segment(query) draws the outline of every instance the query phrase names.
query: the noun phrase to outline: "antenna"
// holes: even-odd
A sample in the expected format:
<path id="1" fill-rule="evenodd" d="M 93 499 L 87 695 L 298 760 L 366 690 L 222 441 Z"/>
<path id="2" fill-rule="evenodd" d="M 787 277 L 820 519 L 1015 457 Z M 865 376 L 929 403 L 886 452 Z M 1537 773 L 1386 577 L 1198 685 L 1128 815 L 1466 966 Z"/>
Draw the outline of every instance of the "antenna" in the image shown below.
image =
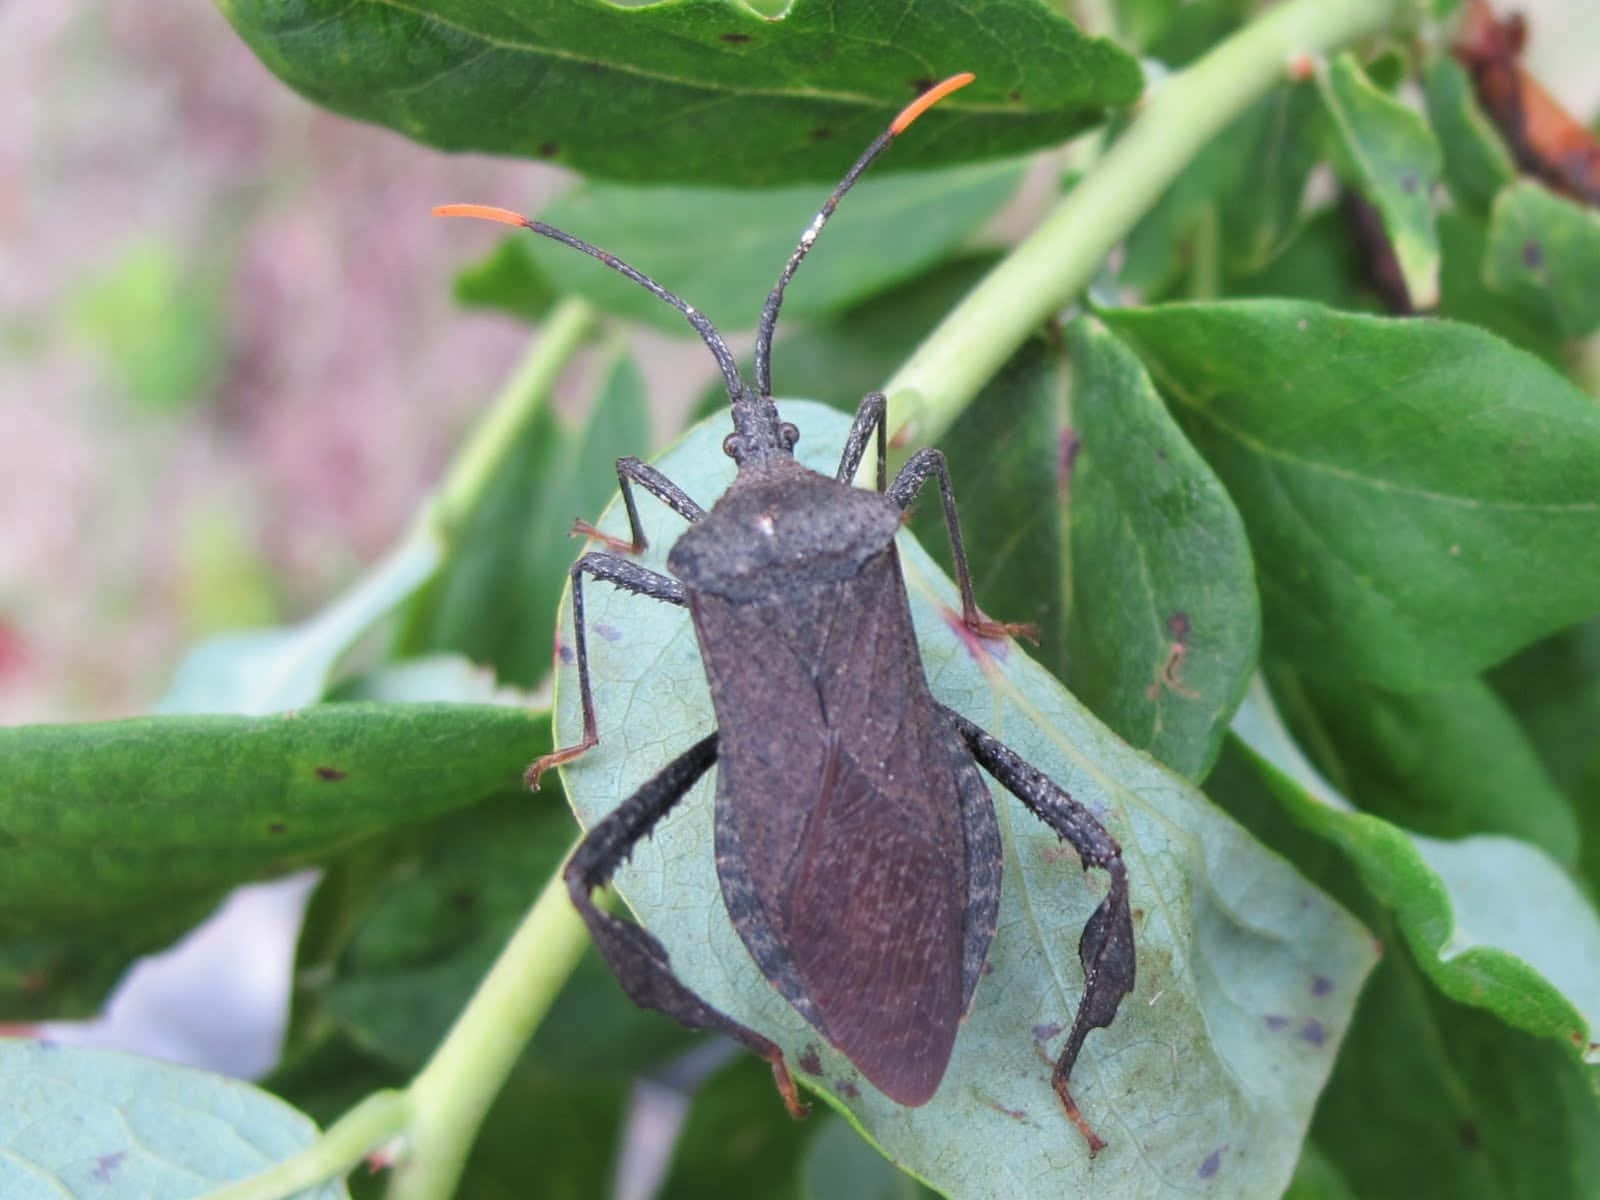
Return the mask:
<path id="1" fill-rule="evenodd" d="M 758 395 L 771 397 L 771 346 L 778 314 L 786 287 L 840 201 L 861 175 L 896 137 L 936 103 L 975 80 L 973 73 L 965 72 L 953 76 L 931 87 L 905 107 L 863 153 L 834 189 L 804 232 L 763 306 L 754 351 L 755 382 Z"/>
<path id="2" fill-rule="evenodd" d="M 735 359 L 721 336 L 709 319 L 674 293 L 614 255 L 546 223 L 530 219 L 511 210 L 479 204 L 448 204 L 433 208 L 432 215 L 440 217 L 464 217 L 488 220 L 527 229 L 591 256 L 633 281 L 683 314 L 711 351 L 719 366 L 731 404 L 738 401 L 744 386 Z"/>

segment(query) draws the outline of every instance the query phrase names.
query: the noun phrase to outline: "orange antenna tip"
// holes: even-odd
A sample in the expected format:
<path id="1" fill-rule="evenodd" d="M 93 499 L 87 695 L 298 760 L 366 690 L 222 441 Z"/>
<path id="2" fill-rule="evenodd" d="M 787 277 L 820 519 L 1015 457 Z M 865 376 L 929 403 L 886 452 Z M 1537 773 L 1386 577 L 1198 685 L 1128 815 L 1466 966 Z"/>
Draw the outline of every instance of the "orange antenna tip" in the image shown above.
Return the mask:
<path id="1" fill-rule="evenodd" d="M 530 223 L 527 218 L 511 210 L 492 206 L 466 203 L 441 205 L 432 208 L 432 215 L 439 217 L 466 217 L 487 220 L 517 227 L 527 227 Z"/>
<path id="2" fill-rule="evenodd" d="M 889 129 L 892 134 L 897 135 L 905 130 L 928 109 L 952 93 L 974 81 L 975 75 L 970 72 L 964 72 L 948 78 L 925 91 L 902 110 L 890 124 Z"/>

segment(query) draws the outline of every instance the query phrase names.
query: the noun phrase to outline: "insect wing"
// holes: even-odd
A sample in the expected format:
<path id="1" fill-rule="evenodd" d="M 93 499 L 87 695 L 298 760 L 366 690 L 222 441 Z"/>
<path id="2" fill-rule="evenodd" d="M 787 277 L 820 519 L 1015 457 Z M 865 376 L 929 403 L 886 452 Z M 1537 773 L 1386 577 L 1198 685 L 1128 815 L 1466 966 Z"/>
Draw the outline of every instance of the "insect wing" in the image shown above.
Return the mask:
<path id="1" fill-rule="evenodd" d="M 918 1105 L 932 1097 L 948 1061 L 962 1010 L 962 951 L 966 877 L 961 844 L 932 838 L 908 807 L 927 802 L 881 789 L 848 751 L 833 746 L 784 897 L 789 949 L 834 1042 L 874 1085 L 901 1104 Z"/>

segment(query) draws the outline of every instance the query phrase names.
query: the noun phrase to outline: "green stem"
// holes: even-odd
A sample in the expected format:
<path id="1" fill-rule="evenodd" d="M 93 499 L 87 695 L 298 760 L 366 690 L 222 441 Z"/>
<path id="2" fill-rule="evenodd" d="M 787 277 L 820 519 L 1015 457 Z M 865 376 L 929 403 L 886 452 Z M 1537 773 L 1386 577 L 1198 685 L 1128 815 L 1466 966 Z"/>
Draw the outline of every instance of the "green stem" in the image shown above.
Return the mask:
<path id="1" fill-rule="evenodd" d="M 451 1196 L 484 1116 L 514 1064 L 578 962 L 588 942 L 587 930 L 567 895 L 561 872 L 556 870 L 429 1062 L 404 1091 L 386 1090 L 372 1094 L 332 1125 L 311 1147 L 261 1173 L 211 1192 L 201 1200 L 279 1200 L 349 1171 L 371 1153 L 395 1141 L 390 1200 L 444 1200 Z"/>
<path id="2" fill-rule="evenodd" d="M 481 1121 L 527 1042 L 577 964 L 588 942 L 587 930 L 569 898 L 559 869 L 551 878 L 431 1060 L 406 1090 L 411 1114 L 405 1142 L 389 1191 L 390 1200 L 442 1200 L 452 1194 Z"/>
<path id="3" fill-rule="evenodd" d="M 1131 124 L 1095 167 L 1057 206 L 1036 231 L 994 268 L 933 332 L 887 384 L 890 426 L 896 437 L 926 443 L 935 440 L 1031 333 L 1086 286 L 1099 264 L 1210 138 L 1283 78 L 1291 55 L 1320 55 L 1390 25 L 1410 9 L 1410 0 L 1291 0 L 1254 21 L 1155 90 Z"/>
<path id="4" fill-rule="evenodd" d="M 448 545 L 511 451 L 531 416 L 546 402 L 561 372 L 597 320 L 595 310 L 584 300 L 571 296 L 559 302 L 542 324 L 536 340 L 457 455 L 426 514 Z"/>
<path id="5" fill-rule="evenodd" d="M 410 1105 L 405 1093 L 387 1089 L 368 1096 L 326 1130 L 314 1145 L 258 1174 L 210 1192 L 201 1200 L 280 1200 L 347 1172 L 373 1149 L 405 1128 Z"/>

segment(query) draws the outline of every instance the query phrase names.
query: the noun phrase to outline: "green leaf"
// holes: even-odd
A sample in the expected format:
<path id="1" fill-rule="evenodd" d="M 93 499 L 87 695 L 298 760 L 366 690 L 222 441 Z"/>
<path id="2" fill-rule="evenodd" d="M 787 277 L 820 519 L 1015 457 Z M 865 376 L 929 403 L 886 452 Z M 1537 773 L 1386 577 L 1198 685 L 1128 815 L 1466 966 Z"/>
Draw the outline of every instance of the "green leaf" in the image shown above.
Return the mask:
<path id="1" fill-rule="evenodd" d="M 1413 1200 L 1503 1200 L 1507 1197 L 1554 1197 L 1588 1195 L 1600 1173 L 1600 1109 L 1586 1069 L 1563 1047 L 1509 1028 L 1487 1013 L 1452 1002 L 1434 991 L 1403 946 L 1393 948 L 1373 976 L 1318 1112 L 1312 1135 L 1350 1187 L 1336 1197 L 1404 1196 Z"/>
<path id="2" fill-rule="evenodd" d="M 457 535 L 443 569 L 414 605 L 399 643 L 405 652 L 452 651 L 494 668 L 500 680 L 530 688 L 548 675 L 556 610 L 567 570 L 580 549 L 568 533 L 575 518 L 592 518 L 616 489 L 615 460 L 648 444 L 650 432 L 644 382 L 631 358 L 619 352 L 610 359 L 596 403 L 582 427 L 572 428 L 546 404 L 526 422 L 513 449 L 479 496 Z"/>
<path id="3" fill-rule="evenodd" d="M 1600 327 L 1600 288 L 1594 283 L 1600 274 L 1600 212 L 1553 193 L 1534 180 L 1521 180 L 1503 189 L 1494 200 L 1483 267 L 1484 283 L 1518 307 L 1570 338 L 1584 337 Z"/>
<path id="4" fill-rule="evenodd" d="M 1600 742 L 1594 735 L 1600 727 L 1600 619 L 1595 619 L 1535 645 L 1495 670 L 1490 679 L 1494 687 L 1505 697 L 1533 741 L 1557 785 L 1564 791 L 1582 824 L 1580 869 L 1593 898 L 1600 901 Z"/>
<path id="5" fill-rule="evenodd" d="M 1295 705 L 1286 698 L 1297 695 L 1330 744 L 1332 760 L 1321 763 L 1325 770 L 1335 766 L 1339 789 L 1361 808 L 1418 832 L 1455 839 L 1478 833 L 1502 833 L 1537 845 L 1565 867 L 1575 864 L 1579 839 L 1574 810 L 1555 785 L 1508 708 L 1483 681 L 1474 679 L 1429 692 L 1393 693 L 1333 675 L 1301 679 L 1284 670 L 1270 676 L 1292 726 L 1296 723 Z"/>
<path id="6" fill-rule="evenodd" d="M 330 606 L 296 626 L 223 635 L 202 642 L 183 659 L 156 712 L 167 714 L 200 713 L 266 714 L 312 704 L 322 697 L 337 661 L 366 633 L 432 577 L 443 557 L 443 546 L 428 529 L 419 526 Z"/>
<path id="7" fill-rule="evenodd" d="M 1457 210 L 1439 213 L 1438 226 L 1442 250 L 1440 315 L 1479 326 L 1542 358 L 1558 371 L 1565 371 L 1565 341 L 1551 321 L 1540 319 L 1539 312 L 1514 302 L 1511 297 L 1490 289 L 1485 281 L 1483 267 L 1487 255 L 1488 229 L 1483 223 Z"/>
<path id="8" fill-rule="evenodd" d="M 732 1063 L 717 1071 L 687 1098 L 692 1105 L 672 1153 L 671 1171 L 658 1196 L 659 1200 L 705 1200 L 709 1197 L 736 1196 L 744 1200 L 797 1200 L 798 1178 L 820 1140 L 832 1126 L 844 1124 L 830 1114 L 820 1113 L 804 1123 L 794 1121 L 782 1105 L 774 1102 L 772 1071 L 765 1062 L 740 1053 Z M 853 1200 L 862 1193 L 846 1191 L 831 1194 Z M 866 1153 L 882 1165 L 882 1157 L 868 1147 Z M 845 1126 L 845 1133 L 859 1144 L 861 1139 Z"/>
<path id="9" fill-rule="evenodd" d="M 354 841 L 519 787 L 529 748 L 541 741 L 541 715 L 499 706 L 338 704 L 273 717 L 154 717 L 87 725 L 0 728 L 0 828 L 13 851 L 0 884 L 0 930 L 6 937 L 30 937 L 154 920 L 183 901 L 213 898 L 228 886 L 302 866 Z"/>
<path id="10" fill-rule="evenodd" d="M 786 260 L 827 195 L 823 187 L 808 185 L 758 191 L 680 187 L 638 187 L 588 182 L 569 192 L 539 214 L 541 218 L 617 255 L 700 309 L 724 332 L 752 327 Z M 1006 161 L 864 180 L 851 191 L 786 292 L 783 311 L 786 318 L 828 315 L 914 276 L 951 253 L 1015 193 L 1025 168 L 1020 161 Z M 672 334 L 694 335 L 682 316 L 631 281 L 560 244 L 529 235 L 538 269 L 560 290 L 584 296 L 604 310 L 646 321 Z"/>
<path id="11" fill-rule="evenodd" d="M 544 317 L 557 298 L 558 289 L 541 269 L 534 257 L 530 237 L 524 235 L 505 238 L 485 257 L 461 269 L 455 277 L 453 291 L 456 301 L 464 307 L 497 309 L 532 322 Z"/>
<path id="12" fill-rule="evenodd" d="M 1510 153 L 1491 122 L 1477 105 L 1470 80 L 1462 66 L 1447 53 L 1435 56 L 1423 70 L 1423 83 L 1429 119 L 1441 145 L 1445 175 L 1454 200 L 1479 217 L 1487 213 L 1499 189 L 1516 179 L 1517 169 Z"/>
<path id="13" fill-rule="evenodd" d="M 1099 1196 L 1156 1196 L 1189 1189 L 1197 1172 L 1241 1193 L 1272 1194 L 1286 1185 L 1314 1102 L 1373 952 L 1359 925 L 1211 807 L 1185 782 L 1118 741 L 1013 644 L 975 658 L 948 623 L 959 605 L 953 587 L 907 535 L 901 535 L 901 560 L 933 694 L 994 732 L 1102 817 L 1128 857 L 1140 978 L 1113 1025 L 1090 1036 L 1072 1083 L 1079 1105 L 1111 1142 L 1090 1167 L 1082 1140 L 1060 1111 L 1040 1051 L 1069 1020 L 1083 989 L 1074 949 L 1101 883 L 1088 887 L 1055 837 L 1003 792 L 995 801 L 1007 853 L 1000 925 L 976 999 L 939 1092 L 922 1109 L 904 1110 L 877 1093 L 791 1009 L 761 976 L 725 916 L 713 863 L 711 793 L 706 780 L 633 856 L 616 881 L 623 896 L 666 946 L 677 974 L 715 1005 L 777 1040 L 794 1062 L 816 1056 L 820 1071 L 801 1074 L 902 1166 L 948 1194 L 1062 1195 L 1092 1180 Z M 589 640 L 601 743 L 565 770 L 569 796 L 590 825 L 711 727 L 706 686 L 686 613 L 597 584 L 585 591 L 591 625 L 613 633 Z M 709 502 L 730 480 L 721 419 L 699 426 L 657 465 L 701 502 Z M 800 455 L 808 465 L 832 470 L 849 418 L 817 405 L 794 402 L 784 412 L 801 427 Z M 641 562 L 656 568 L 683 524 L 658 504 L 640 505 L 651 547 Z M 575 688 L 569 671 L 558 674 L 558 742 L 574 741 L 578 725 Z M 1266 1015 L 1287 1013 L 1314 1025 L 1318 1038 L 1264 1032 Z M 615 505 L 601 524 L 614 533 L 622 527 Z"/>
<path id="14" fill-rule="evenodd" d="M 1431 309 L 1439 299 L 1439 250 L 1431 197 L 1443 166 L 1440 147 L 1421 115 L 1371 84 L 1352 55 L 1345 53 L 1317 74 L 1318 89 L 1338 147 L 1338 161 L 1350 183 L 1378 210 L 1415 309 Z"/>
<path id="15" fill-rule="evenodd" d="M 1167 189 L 1129 235 L 1118 281 L 1148 298 L 1168 294 L 1185 274 L 1198 292 L 1213 291 L 1218 268 L 1246 275 L 1263 269 L 1294 234 L 1307 178 L 1317 159 L 1313 133 L 1316 100 L 1311 88 L 1290 84 L 1271 91 L 1215 136 Z"/>
<path id="16" fill-rule="evenodd" d="M 373 2 L 219 0 L 225 15 L 264 63 L 290 86 L 339 113 L 384 124 L 437 148 L 539 157 L 596 176 L 625 180 L 757 185 L 836 178 L 907 102 L 942 75 L 965 68 L 979 81 L 929 114 L 894 157 L 897 169 L 1013 154 L 1060 142 L 1138 96 L 1142 81 L 1136 62 L 1108 41 L 1089 38 L 1039 0 L 924 0 L 892 10 L 832 0 L 797 0 L 768 16 L 733 0 L 675 0 L 629 7 L 600 0 L 537 0 L 510 8 L 469 0 L 435 0 L 403 9 Z"/>
<path id="17" fill-rule="evenodd" d="M 1202 779 L 1216 758 L 1228 723 L 1254 671 L 1260 636 L 1260 615 L 1245 529 L 1226 492 L 1169 415 L 1138 359 L 1097 320 L 1085 317 L 1068 326 L 1067 340 L 1074 367 L 1071 420 L 1078 440 L 1070 459 L 1071 613 L 1067 638 L 1072 650 L 1066 682 L 1083 702 L 1123 738 L 1192 779 Z"/>
<path id="18" fill-rule="evenodd" d="M 201 1195 L 226 1182 L 254 1174 L 314 1143 L 318 1132 L 309 1120 L 276 1098 L 241 1081 L 126 1054 L 26 1040 L 0 1039 L 0 1110 L 7 1118 L 0 1130 L 0 1191 L 10 1200 L 63 1200 L 67 1197 L 130 1198 L 162 1197 L 177 1200 Z M 295 1193 L 299 1200 L 338 1200 L 348 1194 L 339 1182 Z"/>
<path id="19" fill-rule="evenodd" d="M 1515 839 L 1484 835 L 1449 842 L 1422 836 L 1355 809 L 1314 771 L 1288 736 L 1263 685 L 1256 684 L 1235 719 L 1233 729 L 1273 790 L 1298 823 L 1341 846 L 1376 899 L 1390 908 L 1422 968 L 1447 997 L 1488 1010 L 1509 1024 L 1539 1036 L 1557 1039 L 1591 1060 L 1600 1063 L 1600 919 L 1559 865 L 1537 848 Z"/>
<path id="20" fill-rule="evenodd" d="M 1336 205 L 1322 209 L 1301 223 L 1286 246 L 1258 272 L 1232 276 L 1226 280 L 1226 294 L 1242 297 L 1281 297 L 1313 301 L 1331 307 L 1352 311 L 1382 312 L 1382 306 L 1365 282 L 1358 277 L 1358 263 L 1345 207 Z"/>
<path id="21" fill-rule="evenodd" d="M 781 323 L 773 360 L 775 388 L 781 395 L 806 396 L 853 414 L 866 393 L 881 388 L 927 333 L 999 259 L 995 254 L 980 254 L 942 262 L 916 278 L 828 318 L 804 324 Z M 698 419 L 727 411 L 728 401 L 720 378 L 703 392 L 694 410 Z M 750 374 L 748 356 L 741 359 L 741 369 Z"/>
<path id="22" fill-rule="evenodd" d="M 938 1195 L 888 1161 L 844 1121 L 829 1114 L 809 1146 L 802 1167 L 797 1195 L 799 1200 L 832 1200 L 847 1196 L 853 1200 L 927 1200 Z"/>
<path id="23" fill-rule="evenodd" d="M 383 1062 L 407 1074 L 423 1067 L 523 917 L 542 881 L 559 870 L 575 836 L 570 812 L 548 786 L 538 797 L 521 794 L 445 816 L 387 864 L 386 878 L 329 971 L 299 1003 L 317 1005 L 323 1029 L 331 1028 Z M 529 1129 L 538 1130 L 540 1197 L 587 1197 L 609 1170 L 634 1073 L 681 1050 L 691 1037 L 665 1018 L 637 1008 L 621 993 L 596 952 L 589 950 L 518 1060 L 477 1141 L 460 1189 L 462 1196 L 526 1196 Z M 527 749 L 530 756 L 550 744 L 547 733 Z"/>
<path id="24" fill-rule="evenodd" d="M 1450 1002 L 1427 982 L 1390 919 L 1382 917 L 1351 866 L 1342 841 L 1300 825 L 1297 805 L 1286 805 L 1269 790 L 1238 738 L 1230 738 L 1207 789 L 1258 836 L 1284 852 L 1300 869 L 1361 912 L 1370 912 L 1385 946 L 1384 959 L 1366 990 L 1318 1111 L 1289 1197 L 1318 1200 L 1391 1195 L 1443 1200 L 1575 1194 L 1567 1180 L 1593 1177 L 1595 1098 L 1584 1079 L 1596 1071 L 1579 1063 L 1567 1045 L 1514 1030 L 1491 1013 Z M 1507 881 L 1498 877 L 1478 884 L 1487 891 L 1503 892 Z"/>
<path id="25" fill-rule="evenodd" d="M 1338 671 L 1393 690 L 1421 690 L 1466 678 L 1536 638 L 1595 612 L 1600 592 L 1600 413 L 1593 401 L 1542 364 L 1480 330 L 1445 322 L 1371 318 L 1288 301 L 1238 301 L 1106 311 L 1102 319 L 1137 348 L 1159 384 L 1178 404 L 1180 421 L 1227 486 L 1245 521 L 1260 577 L 1266 646 L 1310 673 Z"/>
<path id="26" fill-rule="evenodd" d="M 1304 1147 L 1293 1178 L 1282 1200 L 1361 1200 L 1341 1176 L 1338 1168 L 1309 1140 Z"/>

